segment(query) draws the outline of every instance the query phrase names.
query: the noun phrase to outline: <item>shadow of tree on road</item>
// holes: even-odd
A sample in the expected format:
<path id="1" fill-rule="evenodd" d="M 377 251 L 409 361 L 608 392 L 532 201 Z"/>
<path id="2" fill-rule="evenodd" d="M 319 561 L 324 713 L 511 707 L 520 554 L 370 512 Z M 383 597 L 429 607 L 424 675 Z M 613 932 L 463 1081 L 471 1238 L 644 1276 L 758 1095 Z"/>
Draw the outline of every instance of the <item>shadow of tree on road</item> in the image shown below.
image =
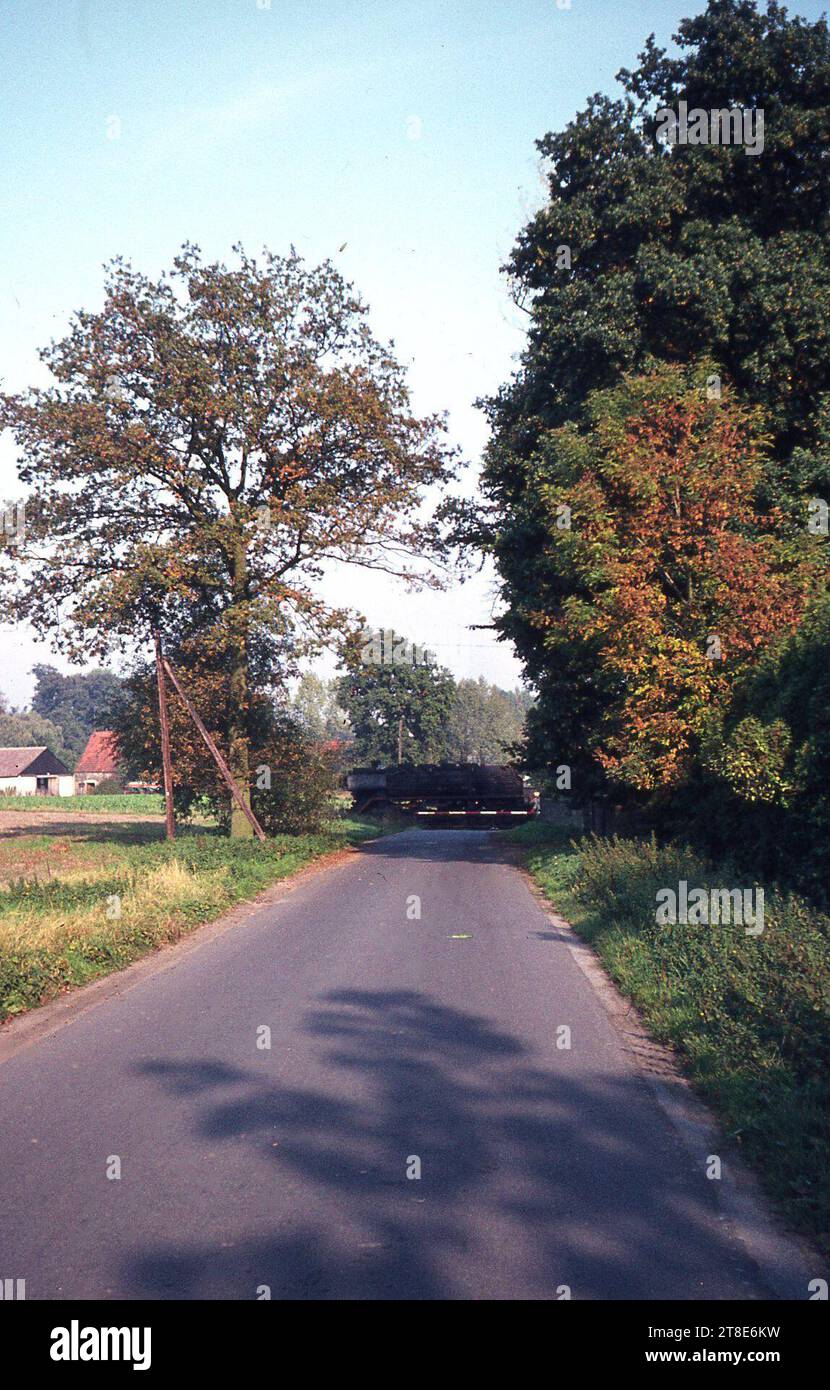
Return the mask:
<path id="1" fill-rule="evenodd" d="M 305 1017 L 303 1086 L 273 1081 L 274 1070 L 289 1076 L 296 1061 L 274 1055 L 271 1076 L 215 1060 L 151 1059 L 138 1068 L 182 1101 L 196 1138 L 211 1153 L 226 1144 L 221 1178 L 205 1177 L 206 1229 L 222 1228 L 221 1239 L 181 1239 L 134 1251 L 124 1277 L 137 1297 L 254 1299 L 261 1284 L 281 1299 L 555 1298 L 565 1284 L 576 1298 L 750 1297 L 746 1270 L 716 1220 L 712 1184 L 677 1144 L 637 1075 L 577 1074 L 566 1051 L 533 1058 L 520 1041 L 473 1015 L 441 1004 L 418 992 L 342 989 L 323 996 Z M 244 1194 L 221 1215 L 228 1181 Z M 406 1178 L 407 1159 L 421 1159 L 421 1180 Z"/>

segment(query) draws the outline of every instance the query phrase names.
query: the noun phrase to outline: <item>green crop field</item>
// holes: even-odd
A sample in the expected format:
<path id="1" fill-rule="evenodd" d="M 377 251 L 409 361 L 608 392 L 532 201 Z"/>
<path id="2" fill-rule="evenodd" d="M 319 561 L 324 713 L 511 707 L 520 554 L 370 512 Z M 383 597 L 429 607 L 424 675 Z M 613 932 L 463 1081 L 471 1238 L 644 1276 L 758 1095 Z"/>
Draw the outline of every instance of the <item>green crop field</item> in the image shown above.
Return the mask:
<path id="1" fill-rule="evenodd" d="M 0 795 L 0 811 L 53 812 L 84 812 L 90 814 L 126 813 L 141 815 L 164 815 L 164 797 L 159 794 L 88 794 L 65 797 Z"/>

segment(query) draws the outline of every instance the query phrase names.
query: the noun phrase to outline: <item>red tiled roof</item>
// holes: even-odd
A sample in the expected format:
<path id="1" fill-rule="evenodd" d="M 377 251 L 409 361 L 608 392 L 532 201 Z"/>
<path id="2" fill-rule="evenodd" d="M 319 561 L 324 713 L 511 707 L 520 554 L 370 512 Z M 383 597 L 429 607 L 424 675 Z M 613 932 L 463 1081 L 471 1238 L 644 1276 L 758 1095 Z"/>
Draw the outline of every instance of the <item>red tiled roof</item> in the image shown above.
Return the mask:
<path id="1" fill-rule="evenodd" d="M 117 737 L 111 730 L 93 731 L 90 736 L 85 749 L 75 768 L 75 773 L 87 773 L 98 772 L 112 774 L 118 773 L 118 748 Z"/>

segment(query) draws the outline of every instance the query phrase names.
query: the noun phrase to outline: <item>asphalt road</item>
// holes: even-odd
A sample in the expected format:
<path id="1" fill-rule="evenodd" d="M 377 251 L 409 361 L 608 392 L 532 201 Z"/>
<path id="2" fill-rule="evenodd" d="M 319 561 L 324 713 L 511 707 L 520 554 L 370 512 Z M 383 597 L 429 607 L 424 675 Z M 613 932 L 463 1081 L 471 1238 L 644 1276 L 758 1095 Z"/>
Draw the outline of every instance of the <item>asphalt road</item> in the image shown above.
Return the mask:
<path id="1" fill-rule="evenodd" d="M 573 1298 L 757 1298 L 769 1294 L 764 1278 L 719 1217 L 704 1161 L 680 1141 L 574 957 L 500 846 L 498 836 L 474 831 L 412 831 L 367 846 L 343 863 L 310 875 L 288 896 L 84 1012 L 0 1064 L 0 1277 L 25 1278 L 27 1298 L 256 1298 L 266 1285 L 272 1298 L 558 1298 L 568 1287 Z M 556 1047 L 560 1024 L 571 1028 L 571 1049 Z"/>

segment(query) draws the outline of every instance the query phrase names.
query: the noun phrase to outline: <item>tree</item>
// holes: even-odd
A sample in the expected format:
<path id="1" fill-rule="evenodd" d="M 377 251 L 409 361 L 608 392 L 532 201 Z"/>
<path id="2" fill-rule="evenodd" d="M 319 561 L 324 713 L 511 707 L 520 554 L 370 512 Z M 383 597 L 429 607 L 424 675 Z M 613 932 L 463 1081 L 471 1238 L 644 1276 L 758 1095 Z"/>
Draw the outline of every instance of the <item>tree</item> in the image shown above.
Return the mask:
<path id="1" fill-rule="evenodd" d="M 321 741 L 350 740 L 352 736 L 345 711 L 337 703 L 337 680 L 327 681 L 308 671 L 300 678 L 291 706 L 310 735 Z"/>
<path id="2" fill-rule="evenodd" d="M 84 750 L 90 734 L 95 730 L 109 727 L 113 706 L 121 690 L 122 682 L 120 678 L 105 670 L 94 670 L 83 674 L 63 675 L 52 666 L 40 664 L 31 668 L 36 680 L 32 704 L 32 710 L 50 720 L 62 730 L 64 744 L 74 764 Z"/>
<path id="3" fill-rule="evenodd" d="M 659 362 L 690 368 L 700 362 L 712 397 L 731 383 L 739 399 L 761 406 L 767 436 L 751 498 L 741 489 L 744 514 L 733 517 L 730 545 L 750 516 L 787 530 L 796 549 L 805 532 L 809 497 L 830 497 L 830 268 L 826 179 L 830 38 L 824 19 L 808 25 L 772 2 L 763 16 L 751 0 L 710 0 L 705 13 L 679 25 L 677 58 L 670 58 L 649 39 L 636 70 L 619 73 L 625 92 L 620 100 L 597 95 L 566 129 L 538 142 L 548 170 L 549 199 L 521 234 L 507 268 L 516 301 L 529 313 L 527 343 L 518 375 L 486 404 L 492 430 L 483 481 L 488 513 L 474 527 L 497 563 L 505 609 L 498 628 L 514 643 L 539 699 L 530 719 L 532 745 L 547 761 L 582 762 L 585 790 L 603 788 L 607 778 L 590 739 L 604 710 L 615 707 L 624 673 L 599 660 L 604 635 L 561 622 L 566 606 L 574 619 L 591 594 L 584 586 L 586 568 L 566 565 L 567 521 L 558 487 L 571 482 L 580 431 L 588 428 L 593 394 L 652 371 Z M 739 146 L 664 144 L 659 140 L 660 108 L 677 108 L 682 98 L 690 108 L 761 107 L 766 115 L 764 157 L 753 157 Z M 619 740 L 605 743 L 607 769 L 621 770 L 626 755 Z M 615 533 L 614 493 L 608 478 L 609 532 Z M 713 672 L 706 666 L 699 677 L 707 689 Z M 652 691 L 669 688 L 666 680 L 653 680 Z"/>
<path id="4" fill-rule="evenodd" d="M 588 405 L 592 429 L 579 433 L 566 426 L 554 486 L 540 486 L 553 510 L 567 506 L 572 525 L 551 535 L 550 560 L 566 578 L 569 593 L 559 607 L 539 613 L 536 619 L 555 644 L 559 630 L 571 644 L 583 644 L 604 677 L 606 695 L 585 735 L 593 756 L 613 781 L 643 793 L 674 786 L 688 778 L 713 711 L 727 708 L 738 675 L 797 626 L 805 610 L 820 551 L 805 533 L 795 550 L 780 513 L 759 513 L 755 500 L 763 463 L 759 412 L 738 406 L 729 395 L 709 401 L 703 384 L 670 367 L 592 397 Z M 570 482 L 562 480 L 562 457 L 570 450 Z"/>
<path id="5" fill-rule="evenodd" d="M 446 734 L 445 753 L 450 761 L 482 763 L 502 763 L 510 757 L 522 738 L 527 710 L 532 702 L 528 693 L 520 690 L 508 692 L 480 678 L 476 679 L 462 679 L 457 683 Z"/>
<path id="6" fill-rule="evenodd" d="M 450 477 L 454 460 L 441 439 L 442 420 L 413 415 L 402 370 L 388 347 L 376 341 L 368 328 L 365 307 L 329 263 L 309 270 L 295 253 L 255 260 L 236 247 L 237 265 L 204 264 L 196 247 L 185 246 L 170 272 L 154 282 L 119 259 L 109 268 L 103 309 L 76 314 L 69 334 L 41 354 L 58 384 L 0 400 L 0 420 L 12 430 L 22 454 L 20 478 L 29 489 L 23 566 L 3 559 L 12 608 L 76 658 L 136 644 L 157 627 L 166 643 L 186 631 L 228 678 L 227 721 L 221 737 L 236 779 L 247 792 L 251 778 L 247 720 L 252 698 L 251 649 L 268 644 L 273 678 L 283 682 L 299 659 L 350 626 L 349 613 L 324 606 L 314 589 L 324 565 L 357 564 L 432 583 L 421 562 L 441 550 L 436 527 L 419 512 L 425 489 Z M 249 834 L 248 821 L 234 811 L 231 833 Z"/>
<path id="7" fill-rule="evenodd" d="M 374 765 L 437 762 L 446 754 L 446 727 L 454 706 L 455 684 L 451 673 L 438 665 L 433 656 L 390 630 L 386 633 L 380 660 L 374 660 L 371 647 L 357 639 L 347 645 L 344 660 L 347 671 L 338 684 L 337 700 L 347 714 L 354 734 L 356 761 Z"/>
<path id="8" fill-rule="evenodd" d="M 66 746 L 62 729 L 53 722 L 34 712 L 0 712 L 0 747 L 47 747 L 72 770 L 76 759 L 72 749 Z"/>
<path id="9" fill-rule="evenodd" d="M 801 624 L 741 675 L 729 706 L 709 731 L 695 817 L 687 828 L 709 853 L 736 857 L 738 861 L 795 885 L 826 904 L 830 895 L 830 731 L 827 714 L 830 705 L 830 599 L 825 595 L 811 604 Z"/>
<path id="10" fill-rule="evenodd" d="M 299 719 L 312 737 L 322 740 L 325 736 L 325 715 L 324 710 L 327 692 L 326 682 L 312 673 L 307 672 L 301 677 L 292 703 Z"/>

